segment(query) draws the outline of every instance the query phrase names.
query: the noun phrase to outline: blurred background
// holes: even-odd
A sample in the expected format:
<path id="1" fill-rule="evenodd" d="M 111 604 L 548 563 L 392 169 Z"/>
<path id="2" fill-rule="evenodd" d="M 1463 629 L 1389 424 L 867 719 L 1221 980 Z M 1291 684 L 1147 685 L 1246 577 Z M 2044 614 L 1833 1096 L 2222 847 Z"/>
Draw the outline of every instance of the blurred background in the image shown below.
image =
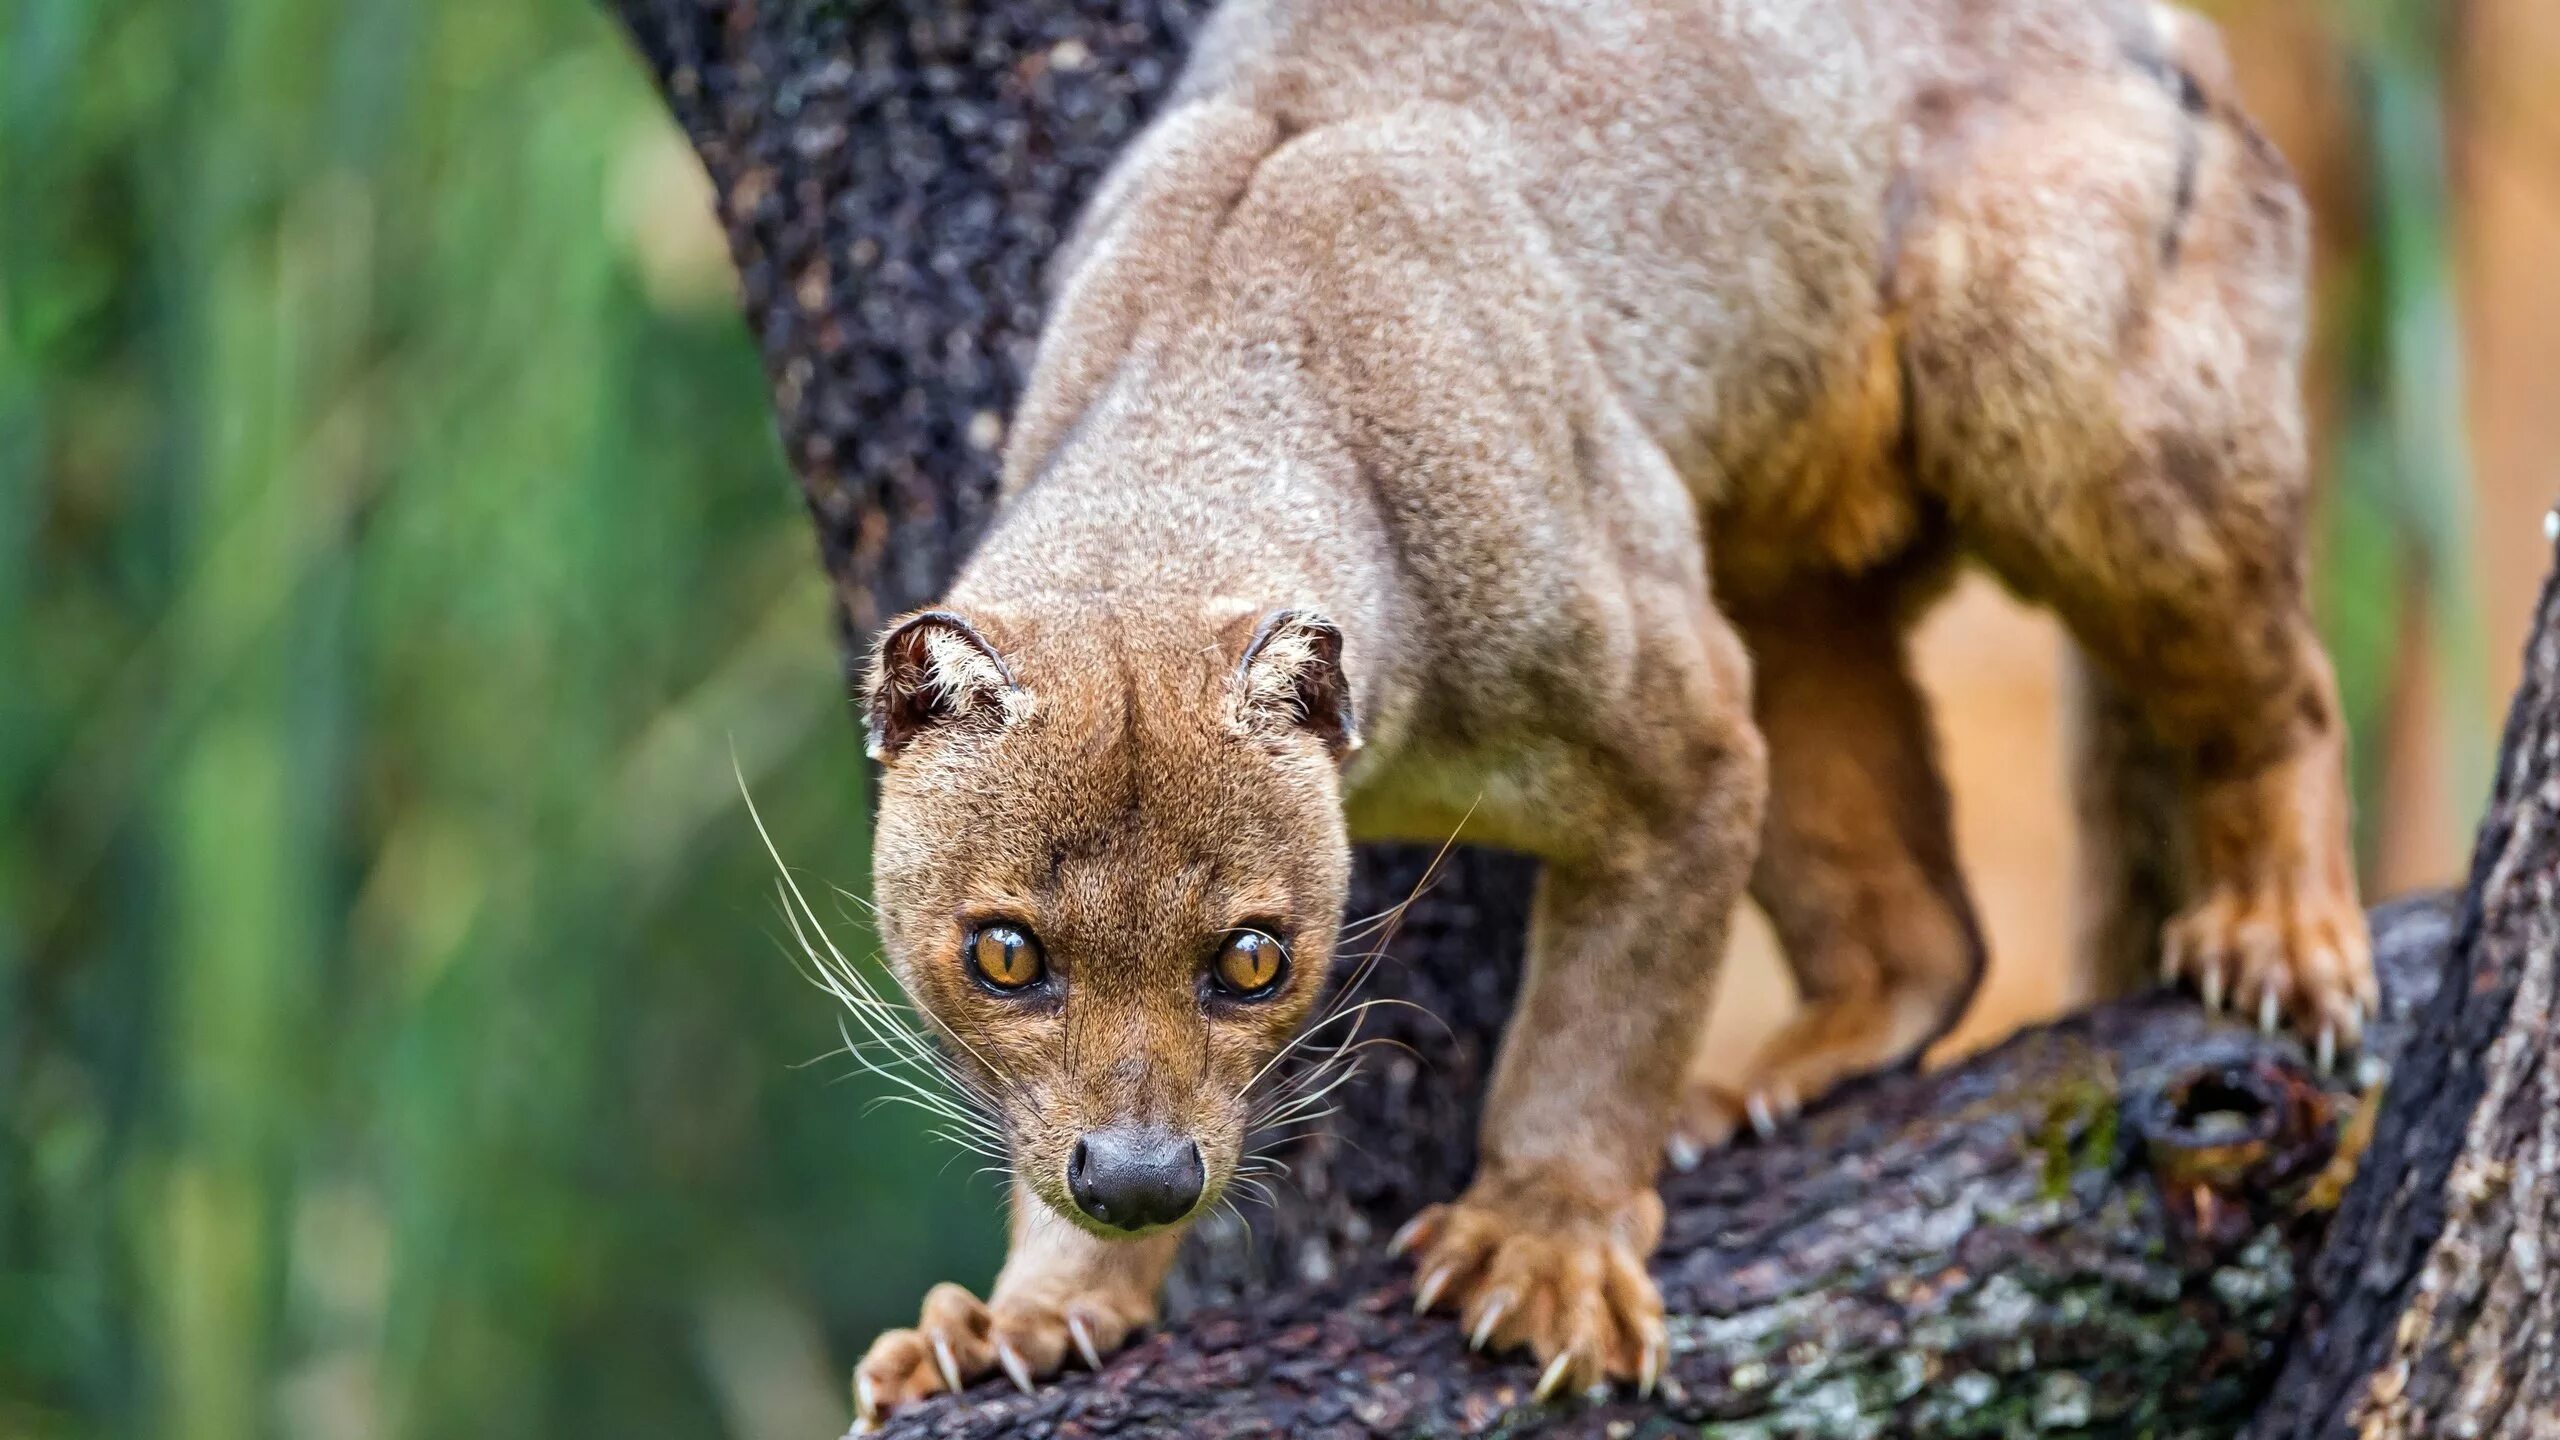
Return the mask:
<path id="1" fill-rule="evenodd" d="M 610 22 L 579 0 L 0 0 L 0 1437 L 826 1436 L 844 1425 L 843 1376 L 873 1330 L 905 1319 L 932 1280 L 986 1281 L 1001 1249 L 995 1186 L 841 1059 L 832 1009 L 791 962 L 737 775 L 804 876 L 861 887 L 865 780 L 812 545 L 785 471 L 700 171 Z M 2319 599 L 2355 727 L 2360 854 L 2374 894 L 2457 877 L 2544 554 L 2540 519 L 2560 486 L 2560 268 L 2545 258 L 2560 202 L 2560 10 L 2545 0 L 2227 0 L 2215 5 L 2255 109 L 2302 171 L 2318 214 Z M 2067 1005 L 2068 857 L 2053 629 L 1982 585 L 1969 585 L 1922 636 L 1996 970 L 1956 1049 Z M 1716 1023 L 1744 1049 L 1788 1000 L 1761 933 L 1746 933 Z"/>

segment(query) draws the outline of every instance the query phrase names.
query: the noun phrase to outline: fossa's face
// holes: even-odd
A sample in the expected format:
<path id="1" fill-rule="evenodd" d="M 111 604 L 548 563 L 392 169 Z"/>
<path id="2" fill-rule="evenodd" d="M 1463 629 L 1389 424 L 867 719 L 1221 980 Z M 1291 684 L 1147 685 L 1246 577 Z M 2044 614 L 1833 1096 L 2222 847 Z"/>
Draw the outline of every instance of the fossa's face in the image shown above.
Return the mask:
<path id="1" fill-rule="evenodd" d="M 1180 1224 L 1216 1202 L 1237 1173 L 1249 1135 L 1277 1098 L 1273 1062 L 1308 1013 L 1331 965 L 1349 867 L 1332 750 L 1300 725 L 1254 724 L 1236 705 L 1250 631 L 1213 650 L 1125 657 L 1127 664 L 1031 642 L 1005 649 L 973 627 L 969 653 L 931 635 L 914 650 L 924 699 L 954 708 L 901 735 L 886 758 L 873 851 L 883 941 L 900 981 L 1002 1137 L 1018 1180 L 1066 1218 L 1117 1238 Z"/>

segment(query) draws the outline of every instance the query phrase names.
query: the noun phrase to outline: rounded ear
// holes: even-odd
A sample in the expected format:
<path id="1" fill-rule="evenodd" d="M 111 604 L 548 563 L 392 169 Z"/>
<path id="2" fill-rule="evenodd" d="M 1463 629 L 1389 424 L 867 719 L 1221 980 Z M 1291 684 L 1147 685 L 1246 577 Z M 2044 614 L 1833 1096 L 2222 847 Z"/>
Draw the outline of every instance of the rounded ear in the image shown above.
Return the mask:
<path id="1" fill-rule="evenodd" d="M 1235 687 L 1238 719 L 1250 729 L 1297 728 L 1318 735 L 1337 762 L 1360 745 L 1349 683 L 1342 665 L 1343 638 L 1338 627 L 1320 612 L 1304 608 L 1284 608 L 1267 614 L 1245 647 L 1236 670 Z"/>
<path id="2" fill-rule="evenodd" d="M 1008 722 L 1027 710 L 1028 698 L 997 651 L 968 621 L 948 610 L 926 610 L 902 617 L 879 636 L 864 689 L 870 757 L 885 762 L 923 731 L 985 714 Z"/>

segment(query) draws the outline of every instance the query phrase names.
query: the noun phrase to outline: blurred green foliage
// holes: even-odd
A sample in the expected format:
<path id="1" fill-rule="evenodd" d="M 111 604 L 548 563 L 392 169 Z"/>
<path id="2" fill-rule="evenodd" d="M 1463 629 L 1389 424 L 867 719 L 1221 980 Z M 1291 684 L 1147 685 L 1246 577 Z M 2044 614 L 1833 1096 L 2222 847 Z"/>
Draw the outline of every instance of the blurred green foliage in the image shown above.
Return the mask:
<path id="1" fill-rule="evenodd" d="M 2347 394 L 2327 476 L 2316 589 L 2319 619 L 2330 641 L 2352 734 L 2363 738 L 2353 757 L 2361 854 L 2370 865 L 2381 842 L 2371 823 L 2393 757 L 2382 742 L 2394 717 L 2392 689 L 2410 680 L 2404 669 L 2413 647 L 2424 647 L 2434 671 L 2422 703 L 2438 711 L 2432 734 L 2453 750 L 2444 760 L 2457 834 L 2464 834 L 2489 792 L 2497 721 L 2485 706 L 2486 640 L 2471 564 L 2471 476 L 2462 391 L 2463 359 L 2455 293 L 2456 245 L 2446 154 L 2444 83 L 2452 18 L 2431 0 L 2342 0 L 2336 10 L 2357 91 L 2367 208 L 2346 272 L 2329 297 Z"/>
<path id="2" fill-rule="evenodd" d="M 0 1437 L 828 1435 L 844 1423 L 843 1366 L 933 1280 L 989 1274 L 1000 1237 L 992 1188 L 836 1060 L 835 1012 L 781 948 L 769 862 L 739 808 L 733 749 L 785 853 L 813 879 L 857 885 L 865 871 L 859 739 L 844 713 L 825 593 L 693 161 L 617 31 L 581 0 L 12 0 L 0 5 L 0 1137 Z"/>
<path id="3" fill-rule="evenodd" d="M 936 1279 L 983 1280 L 998 1249 L 994 1188 L 860 1078 L 843 1083 L 834 1014 L 782 950 L 767 861 L 737 803 L 733 753 L 786 854 L 816 879 L 857 885 L 864 870 L 858 739 L 842 710 L 825 596 L 691 160 L 616 32 L 579 0 L 0 0 L 0 1437 L 822 1436 L 843 1423 L 842 1366 Z M 2364 4 L 2375 234 L 2347 301 L 2356 388 L 2325 525 L 2323 610 L 2359 727 L 2379 723 L 2410 594 L 2429 594 L 2448 695 L 2478 667 L 2462 586 L 2411 581 L 2460 566 L 2463 488 L 2433 58 L 2399 4 Z"/>

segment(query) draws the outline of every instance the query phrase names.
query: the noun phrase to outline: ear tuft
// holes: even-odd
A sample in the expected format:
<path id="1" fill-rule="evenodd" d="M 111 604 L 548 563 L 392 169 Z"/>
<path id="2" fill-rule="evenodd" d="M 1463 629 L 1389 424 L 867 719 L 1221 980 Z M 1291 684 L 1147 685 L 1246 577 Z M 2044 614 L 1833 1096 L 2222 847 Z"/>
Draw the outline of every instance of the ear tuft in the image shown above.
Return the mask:
<path id="1" fill-rule="evenodd" d="M 1266 616 L 1244 649 L 1235 677 L 1238 720 L 1249 729 L 1301 729 L 1319 736 L 1337 762 L 1360 745 L 1350 688 L 1342 663 L 1343 638 L 1339 629 L 1326 616 L 1308 608 L 1283 608 Z"/>
<path id="2" fill-rule="evenodd" d="M 886 762 L 924 731 L 983 715 L 1008 723 L 1027 711 L 1029 699 L 991 644 L 966 620 L 950 611 L 928 610 L 906 616 L 885 630 L 876 644 L 864 695 L 868 721 L 868 752 L 873 759 Z"/>

